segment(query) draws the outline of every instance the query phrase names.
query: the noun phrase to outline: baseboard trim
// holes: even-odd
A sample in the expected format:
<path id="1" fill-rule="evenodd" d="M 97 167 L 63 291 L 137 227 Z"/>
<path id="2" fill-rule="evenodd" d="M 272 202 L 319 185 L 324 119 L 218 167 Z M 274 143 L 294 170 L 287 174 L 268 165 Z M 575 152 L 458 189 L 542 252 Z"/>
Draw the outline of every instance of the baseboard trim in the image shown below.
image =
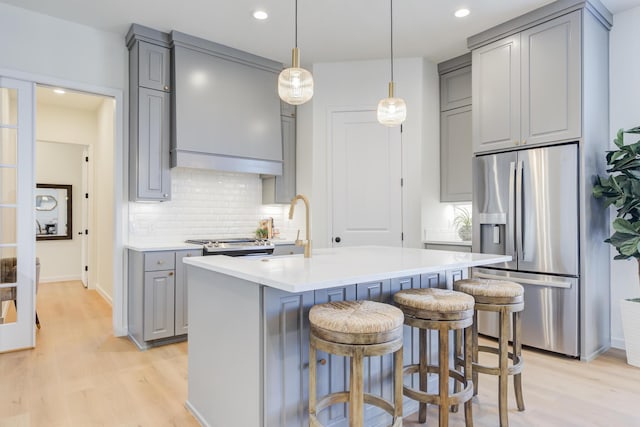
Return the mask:
<path id="1" fill-rule="evenodd" d="M 113 301 L 111 296 L 98 284 L 95 287 L 95 289 L 98 293 L 104 299 L 112 306 L 113 306 Z"/>
<path id="2" fill-rule="evenodd" d="M 70 275 L 66 276 L 58 276 L 40 277 L 39 282 L 42 283 L 60 282 L 69 281 L 79 281 L 82 279 L 81 275 Z"/>
<path id="3" fill-rule="evenodd" d="M 210 427 L 210 426 L 205 420 L 199 412 L 199 411 L 194 408 L 189 401 L 188 399 L 185 403 L 185 406 L 187 409 L 201 425 L 201 426 L 206 427 Z"/>
<path id="4" fill-rule="evenodd" d="M 611 341 L 611 347 L 618 349 L 624 350 L 626 349 L 625 342 L 623 338 L 613 338 L 612 336 Z"/>

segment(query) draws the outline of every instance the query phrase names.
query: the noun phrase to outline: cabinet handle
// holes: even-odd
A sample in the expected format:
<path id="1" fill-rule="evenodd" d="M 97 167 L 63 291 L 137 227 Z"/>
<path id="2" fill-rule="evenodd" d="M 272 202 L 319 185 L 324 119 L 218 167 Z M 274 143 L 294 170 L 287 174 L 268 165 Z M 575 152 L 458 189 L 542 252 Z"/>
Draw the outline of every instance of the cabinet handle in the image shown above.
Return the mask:
<path id="1" fill-rule="evenodd" d="M 327 360 L 323 358 L 323 359 L 318 360 L 318 362 L 317 363 L 324 366 L 325 365 L 327 364 Z"/>
<path id="2" fill-rule="evenodd" d="M 158 259 L 157 264 L 160 265 L 164 264 L 164 261 L 160 260 L 159 261 Z"/>
<path id="3" fill-rule="evenodd" d="M 525 138 L 522 142 L 522 145 L 525 145 L 526 144 L 526 140 Z"/>
<path id="4" fill-rule="evenodd" d="M 174 272 L 170 272 L 169 271 L 168 276 L 173 276 L 174 274 Z"/>
<path id="5" fill-rule="evenodd" d="M 169 195 L 166 193 L 164 194 L 163 195 L 164 198 L 168 198 Z"/>
<path id="6" fill-rule="evenodd" d="M 193 255 L 190 253 L 189 253 L 185 256 L 190 257 Z"/>
<path id="7" fill-rule="evenodd" d="M 514 140 L 514 145 L 518 146 L 517 145 L 519 144 L 519 141 L 518 140 Z"/>
<path id="8" fill-rule="evenodd" d="M 165 85 L 164 88 L 165 91 L 168 91 L 169 90 L 169 86 Z"/>

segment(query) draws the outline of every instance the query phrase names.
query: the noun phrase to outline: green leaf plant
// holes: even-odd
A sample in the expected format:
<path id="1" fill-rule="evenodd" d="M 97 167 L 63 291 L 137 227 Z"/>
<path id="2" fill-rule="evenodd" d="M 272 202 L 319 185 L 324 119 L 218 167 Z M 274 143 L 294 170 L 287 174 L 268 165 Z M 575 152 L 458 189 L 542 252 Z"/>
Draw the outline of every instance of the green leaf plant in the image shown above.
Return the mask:
<path id="1" fill-rule="evenodd" d="M 624 144 L 624 134 L 640 134 L 640 126 L 625 131 L 620 128 L 614 140 L 617 149 L 608 151 L 606 157 L 609 176 L 597 176 L 593 191 L 593 195 L 604 200 L 605 207 L 614 206 L 617 212 L 616 217 L 613 222 L 614 234 L 604 242 L 611 243 L 619 253 L 613 259 L 627 259 L 634 258 L 638 261 L 639 275 L 640 273 L 640 141 L 628 144 Z"/>

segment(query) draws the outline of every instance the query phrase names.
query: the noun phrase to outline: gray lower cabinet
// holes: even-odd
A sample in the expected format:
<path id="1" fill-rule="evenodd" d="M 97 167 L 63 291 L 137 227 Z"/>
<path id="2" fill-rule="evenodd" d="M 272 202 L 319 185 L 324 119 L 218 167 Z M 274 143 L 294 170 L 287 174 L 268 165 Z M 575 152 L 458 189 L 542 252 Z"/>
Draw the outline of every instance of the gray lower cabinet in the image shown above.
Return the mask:
<path id="1" fill-rule="evenodd" d="M 264 401 L 265 427 L 296 427 L 308 425 L 308 361 L 309 339 L 308 313 L 314 302 L 314 292 L 290 293 L 265 286 L 263 298 L 265 338 L 265 384 Z"/>
<path id="2" fill-rule="evenodd" d="M 451 288 L 454 280 L 468 277 L 467 268 L 350 285 L 301 293 L 290 293 L 264 286 L 263 304 L 265 343 L 265 382 L 264 399 L 265 427 L 297 427 L 308 424 L 308 390 L 309 336 L 308 313 L 313 305 L 334 301 L 367 300 L 391 303 L 393 294 L 401 290 L 420 288 Z M 345 391 L 349 386 L 349 358 L 317 352 L 317 396 L 321 397 L 329 393 Z M 372 393 L 391 401 L 393 397 L 393 355 L 365 359 L 365 392 Z M 320 413 L 320 420 L 325 426 L 338 427 L 348 427 L 348 405 L 342 404 L 333 406 Z M 419 337 L 418 330 L 405 326 L 403 355 L 404 365 L 418 362 Z M 385 426 L 389 424 L 391 417 L 377 407 L 365 405 L 365 426 L 370 427 Z M 434 332 L 426 337 L 431 360 L 437 360 L 437 337 Z M 404 402 L 405 415 L 417 411 L 417 403 L 405 397 Z M 405 384 L 417 388 L 417 376 L 405 379 Z M 428 381 L 437 381 L 433 374 Z"/>
<path id="3" fill-rule="evenodd" d="M 186 338 L 188 327 L 187 292 L 186 271 L 181 261 L 185 257 L 202 255 L 200 250 L 161 251 L 141 251 L 129 250 L 128 261 L 128 325 L 129 335 L 141 349 Z"/>

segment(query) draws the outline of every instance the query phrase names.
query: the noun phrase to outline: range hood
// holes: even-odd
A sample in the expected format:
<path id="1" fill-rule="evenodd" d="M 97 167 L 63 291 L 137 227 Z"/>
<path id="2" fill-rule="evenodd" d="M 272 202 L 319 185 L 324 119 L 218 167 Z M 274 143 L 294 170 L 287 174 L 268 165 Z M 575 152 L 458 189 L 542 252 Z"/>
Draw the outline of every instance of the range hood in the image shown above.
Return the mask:
<path id="1" fill-rule="evenodd" d="M 278 175 L 282 174 L 283 153 L 281 123 L 280 102 L 277 92 L 277 78 L 284 65 L 277 62 L 192 36 L 173 31 L 171 35 L 174 92 L 172 110 L 171 166 L 211 169 L 227 171 Z"/>

